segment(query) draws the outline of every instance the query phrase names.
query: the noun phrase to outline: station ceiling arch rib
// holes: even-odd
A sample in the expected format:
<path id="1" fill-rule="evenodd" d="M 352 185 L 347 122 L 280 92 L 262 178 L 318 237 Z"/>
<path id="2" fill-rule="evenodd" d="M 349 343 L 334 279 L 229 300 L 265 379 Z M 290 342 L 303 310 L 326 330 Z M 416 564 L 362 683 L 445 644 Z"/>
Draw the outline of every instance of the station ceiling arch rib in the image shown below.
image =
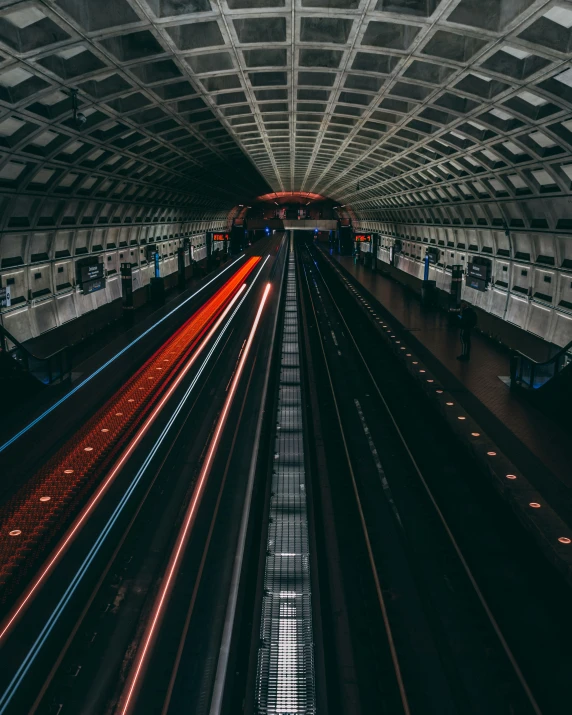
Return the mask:
<path id="1" fill-rule="evenodd" d="M 572 168 L 572 71 L 571 67 L 572 3 L 559 0 L 257 0 L 29 0 L 4 5 L 0 10 L 0 188 L 6 196 L 23 195 L 29 199 L 5 204 L 5 228 L 35 214 L 46 226 L 62 217 L 81 222 L 79 204 L 97 200 L 126 208 L 141 202 L 198 207 L 223 217 L 238 203 L 269 192 L 302 192 L 319 194 L 351 206 L 357 217 L 423 220 L 427 214 L 462 223 L 487 210 L 498 225 L 566 227 Z M 72 120 L 69 90 L 76 86 L 85 123 L 78 127 Z"/>

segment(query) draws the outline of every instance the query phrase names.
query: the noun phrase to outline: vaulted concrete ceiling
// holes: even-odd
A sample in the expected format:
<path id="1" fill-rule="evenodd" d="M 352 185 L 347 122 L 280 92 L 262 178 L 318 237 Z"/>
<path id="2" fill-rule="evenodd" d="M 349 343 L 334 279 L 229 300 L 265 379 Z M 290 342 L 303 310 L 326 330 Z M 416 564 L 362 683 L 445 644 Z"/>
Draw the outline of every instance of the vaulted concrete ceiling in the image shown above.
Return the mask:
<path id="1" fill-rule="evenodd" d="M 572 4 L 558 0 L 372 0 L 35 0 L 23 2 L 0 2 L 0 188 L 60 196 L 134 200 L 140 196 L 176 201 L 187 195 L 204 204 L 227 206 L 270 190 L 316 192 L 349 204 L 362 216 L 374 216 L 381 209 L 487 200 L 568 195 L 572 177 L 572 68 Z M 77 87 L 86 124 L 79 130 L 71 120 L 70 87 Z"/>

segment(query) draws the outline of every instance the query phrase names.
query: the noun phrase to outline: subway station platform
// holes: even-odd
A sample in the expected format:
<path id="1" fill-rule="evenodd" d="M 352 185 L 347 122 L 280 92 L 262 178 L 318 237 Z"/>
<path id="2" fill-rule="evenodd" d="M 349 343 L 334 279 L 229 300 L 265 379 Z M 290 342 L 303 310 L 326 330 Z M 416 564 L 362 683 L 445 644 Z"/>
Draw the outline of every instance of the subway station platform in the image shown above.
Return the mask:
<path id="1" fill-rule="evenodd" d="M 71 323 L 70 328 L 76 327 L 75 334 L 71 329 L 66 336 L 71 354 L 71 374 L 48 385 L 42 385 L 34 378 L 29 378 L 39 386 L 27 395 L 23 395 L 14 408 L 0 417 L 0 453 L 5 462 L 0 489 L 0 498 L 11 491 L 27 468 L 85 419 L 136 370 L 201 305 L 208 300 L 243 259 L 227 260 L 201 277 L 191 278 L 184 288 L 174 287 L 166 293 L 163 304 L 145 303 L 136 310 L 121 312 L 121 304 L 115 319 L 107 324 L 94 318 L 92 322 L 96 327 L 82 339 L 77 326 Z M 39 359 L 55 351 L 62 334 L 57 329 L 25 342 L 25 347 Z"/>
<path id="2" fill-rule="evenodd" d="M 302 0 L 3 0 L 0 12 L 0 654 L 0 714 L 214 715 L 303 713 L 307 715 L 560 715 L 569 711 L 572 650 L 572 0 Z M 470 362 L 461 362 L 459 298 L 472 304 L 478 317 Z"/>
<path id="3" fill-rule="evenodd" d="M 409 332 L 409 342 L 446 389 L 455 395 L 460 404 L 494 439 L 500 448 L 540 492 L 565 521 L 570 521 L 572 498 L 572 444 L 567 429 L 549 418 L 509 388 L 509 370 L 510 350 L 475 329 L 472 339 L 471 361 L 463 362 L 456 360 L 461 351 L 459 332 L 443 310 L 423 308 L 420 298 L 414 291 L 381 273 L 354 261 L 351 256 L 332 255 L 331 259 L 336 262 L 358 290 L 378 303 L 396 328 Z"/>

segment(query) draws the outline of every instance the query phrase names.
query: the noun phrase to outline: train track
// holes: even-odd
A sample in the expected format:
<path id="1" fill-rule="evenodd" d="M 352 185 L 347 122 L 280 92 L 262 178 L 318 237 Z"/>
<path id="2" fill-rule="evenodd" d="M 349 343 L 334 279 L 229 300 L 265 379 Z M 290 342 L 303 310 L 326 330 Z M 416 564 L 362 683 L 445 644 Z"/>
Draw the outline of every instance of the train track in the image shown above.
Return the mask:
<path id="1" fill-rule="evenodd" d="M 345 493 L 352 494 L 383 634 L 383 643 L 375 643 L 373 651 L 385 651 L 379 658 L 382 667 L 378 672 L 384 680 L 381 695 L 372 688 L 365 710 L 381 706 L 381 713 L 452 712 L 483 712 L 472 698 L 470 684 L 463 693 L 449 667 L 433 667 L 432 681 L 442 680 L 441 692 L 421 694 L 424 678 L 414 671 L 427 666 L 419 657 L 404 631 L 403 614 L 395 604 L 396 599 L 408 600 L 412 620 L 418 617 L 420 638 L 426 626 L 428 647 L 427 659 L 448 661 L 451 655 L 442 633 L 435 634 L 434 616 L 427 616 L 433 607 L 423 592 L 422 572 L 415 566 L 411 548 L 408 519 L 402 518 L 401 507 L 392 491 L 392 480 L 397 478 L 394 460 L 387 457 L 387 448 L 378 447 L 378 427 L 369 429 L 376 412 L 383 413 L 383 421 L 398 443 L 402 461 L 399 468 L 412 474 L 425 494 L 427 508 L 433 512 L 428 518 L 438 524 L 449 555 L 454 555 L 457 579 L 461 573 L 474 610 L 476 603 L 480 612 L 479 616 L 494 637 L 495 659 L 502 663 L 504 693 L 489 692 L 490 712 L 525 712 L 539 715 L 541 709 L 523 672 L 465 556 L 386 399 L 381 385 L 360 348 L 359 341 L 313 257 L 306 248 L 300 250 L 299 260 L 307 305 L 306 316 L 313 334 L 314 358 L 323 370 L 320 403 L 333 406 L 330 422 L 339 438 L 338 456 L 343 456 L 343 471 L 351 486 Z M 384 528 L 396 542 L 392 552 L 401 554 L 409 564 L 394 565 L 384 551 L 380 527 L 374 516 L 375 512 L 368 498 L 373 492 L 368 486 L 368 480 L 379 480 L 377 491 L 387 508 L 384 513 L 392 522 L 392 529 Z M 472 652 L 471 657 L 479 661 L 479 666 L 485 673 L 488 654 L 484 647 L 481 652 Z M 347 386 L 340 385 L 340 376 L 346 370 Z M 364 413 L 374 397 L 376 406 Z M 495 681 L 494 674 L 489 674 L 491 686 Z M 363 449 L 358 451 L 358 439 Z"/>
<path id="2" fill-rule="evenodd" d="M 67 524 L 106 473 L 114 473 L 124 463 L 122 452 L 158 403 L 209 329 L 221 314 L 260 259 L 253 256 L 135 373 L 130 380 L 31 477 L 0 509 L 0 598 L 5 601 L 61 530 L 63 524 Z"/>
<path id="3" fill-rule="evenodd" d="M 151 550 L 142 555 L 138 562 L 141 569 L 139 575 L 145 580 L 154 568 L 161 568 L 158 555 L 153 548 L 156 521 L 158 538 L 166 539 L 167 546 L 174 526 L 173 518 L 185 503 L 185 493 L 195 485 L 197 474 L 193 475 L 187 455 L 181 451 L 181 429 L 189 429 L 188 418 L 195 408 L 185 405 L 191 395 L 196 407 L 195 385 L 202 391 L 206 382 L 211 392 L 221 376 L 210 377 L 215 365 L 225 358 L 226 342 L 232 336 L 232 351 L 240 349 L 235 317 L 252 289 L 260 284 L 258 279 L 267 261 L 255 258 L 252 268 L 260 264 L 249 288 L 244 282 L 249 272 L 243 272 L 232 282 L 233 290 L 229 291 L 222 311 L 202 336 L 209 347 L 208 353 L 184 383 L 178 379 L 185 370 L 181 369 L 160 400 L 165 400 L 169 391 L 176 391 L 174 403 L 149 432 L 149 440 L 136 451 L 135 464 L 129 464 L 117 482 L 103 498 L 103 511 L 90 527 L 71 551 L 71 555 L 62 554 L 62 565 L 57 566 L 57 573 L 71 579 L 69 583 L 53 584 L 54 588 L 48 599 L 31 599 L 27 605 L 33 613 L 18 613 L 4 633 L 7 643 L 0 643 L 4 657 L 16 641 L 13 667 L 17 669 L 13 677 L 9 673 L 12 667 L 5 669 L 4 678 L 7 688 L 0 698 L 0 712 L 17 711 L 52 712 L 54 694 L 63 683 L 64 696 L 69 689 L 69 669 L 80 671 L 80 667 L 75 668 L 73 656 L 70 664 L 68 653 L 80 650 L 87 666 L 98 667 L 97 663 L 90 662 L 92 646 L 84 642 L 84 624 L 94 622 L 88 614 L 96 610 L 95 623 L 99 619 L 98 603 L 107 586 L 114 587 L 119 576 L 138 553 L 142 539 L 151 539 Z M 208 440 L 209 415 L 211 420 L 215 418 L 219 402 L 230 387 L 224 381 L 218 392 L 219 400 L 214 400 L 203 394 L 197 427 L 191 430 L 199 440 L 201 434 Z M 30 692 L 19 686 L 31 677 L 37 682 L 38 677 L 46 678 L 30 711 Z M 183 475 L 176 484 L 169 484 L 170 473 L 164 470 L 167 461 L 173 471 L 173 450 L 176 443 L 179 462 L 175 461 L 176 469 L 183 469 Z M 156 499 L 168 499 L 170 505 L 169 520 L 160 512 L 154 513 L 155 506 L 149 497 L 153 493 Z M 200 441 L 191 440 L 194 458 L 200 461 L 210 456 L 205 452 L 201 458 Z M 134 615 L 128 608 L 124 619 L 115 625 L 120 632 Z M 116 670 L 105 673 L 102 682 L 108 678 L 115 684 L 120 673 Z M 136 588 L 135 601 L 141 605 L 147 590 Z M 57 655 L 50 659 L 42 648 L 49 637 L 53 642 L 49 653 Z M 98 648 L 107 647 L 102 631 L 97 641 Z M 67 640 L 53 648 L 63 632 L 69 633 Z M 124 540 L 130 542 L 131 556 L 126 557 Z M 83 712 L 89 706 L 80 699 L 79 710 Z M 48 677 L 40 675 L 47 665 L 51 668 Z M 98 565 L 91 568 L 89 578 L 84 578 L 95 558 Z M 223 360 L 221 366 L 225 373 L 230 363 Z M 140 482 L 145 485 L 142 498 L 138 486 Z M 114 528 L 114 538 L 105 540 Z M 193 354 L 185 363 L 185 368 L 193 358 Z M 132 529 L 134 521 L 138 523 L 137 529 Z M 112 642 L 118 636 L 109 634 Z M 147 589 L 152 587 L 152 582 L 147 581 Z M 85 590 L 92 583 L 92 592 Z M 162 460 L 155 469 L 156 459 Z M 97 675 L 92 682 L 100 683 Z M 154 529 L 147 528 L 150 520 Z M 20 651 L 24 657 L 19 664 Z M 249 297 L 249 304 L 252 311 L 252 301 Z M 82 579 L 88 583 L 83 588 Z M 89 552 L 84 560 L 86 548 Z M 149 466 L 156 471 L 153 475 Z M 24 633 L 24 640 L 18 637 Z M 41 630 L 36 636 L 35 629 Z"/>

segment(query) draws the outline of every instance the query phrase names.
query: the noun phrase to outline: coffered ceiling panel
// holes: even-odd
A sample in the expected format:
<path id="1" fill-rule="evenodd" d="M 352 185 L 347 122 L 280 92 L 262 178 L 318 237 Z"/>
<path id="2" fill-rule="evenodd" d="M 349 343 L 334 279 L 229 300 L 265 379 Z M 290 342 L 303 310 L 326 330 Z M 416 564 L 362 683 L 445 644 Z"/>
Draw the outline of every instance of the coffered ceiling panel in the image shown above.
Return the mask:
<path id="1" fill-rule="evenodd" d="M 489 200 L 501 201 L 568 193 L 572 174 L 572 4 L 561 0 L 152 0 L 31 0 L 0 3 L 0 182 L 19 191 L 89 192 L 87 179 L 110 177 L 109 194 L 151 184 L 158 190 L 176 190 L 202 201 L 228 205 L 268 191 L 310 191 L 350 203 L 360 215 L 372 215 L 380 209 Z M 80 128 L 72 122 L 70 88 L 77 87 L 85 124 Z"/>

